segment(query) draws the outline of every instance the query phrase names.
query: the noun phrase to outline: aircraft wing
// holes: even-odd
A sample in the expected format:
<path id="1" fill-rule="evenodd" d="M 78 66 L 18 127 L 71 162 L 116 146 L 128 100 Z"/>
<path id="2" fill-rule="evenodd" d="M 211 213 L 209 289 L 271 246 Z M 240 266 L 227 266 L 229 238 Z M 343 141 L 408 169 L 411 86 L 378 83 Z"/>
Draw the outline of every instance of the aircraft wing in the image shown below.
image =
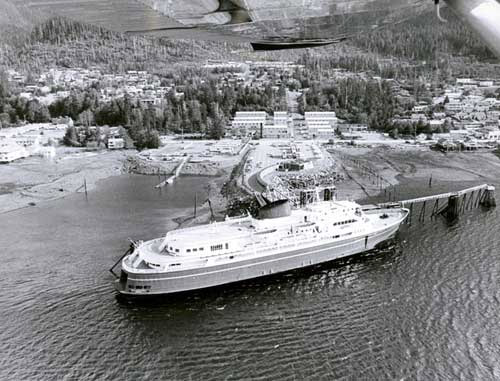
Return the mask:
<path id="1" fill-rule="evenodd" d="M 255 49 L 277 49 L 324 45 L 344 40 L 357 33 L 367 33 L 385 25 L 403 22 L 439 3 L 439 0 L 10 0 L 16 5 L 39 9 L 47 13 L 59 15 L 119 32 L 132 33 L 147 33 L 176 38 L 189 38 L 223 40 L 233 40 L 251 42 Z M 500 0 L 441 0 L 442 5 L 444 1 L 480 34 L 485 42 L 500 56 Z"/>
<path id="2" fill-rule="evenodd" d="M 428 0 L 174 0 L 10 0 L 17 5 L 37 9 L 49 14 L 64 16 L 75 20 L 100 26 L 115 31 L 129 33 L 153 34 L 178 38 L 222 39 L 252 42 L 255 48 L 267 49 L 323 45 L 343 40 L 356 33 L 368 32 L 385 25 L 404 21 L 432 7 L 432 2 Z"/>

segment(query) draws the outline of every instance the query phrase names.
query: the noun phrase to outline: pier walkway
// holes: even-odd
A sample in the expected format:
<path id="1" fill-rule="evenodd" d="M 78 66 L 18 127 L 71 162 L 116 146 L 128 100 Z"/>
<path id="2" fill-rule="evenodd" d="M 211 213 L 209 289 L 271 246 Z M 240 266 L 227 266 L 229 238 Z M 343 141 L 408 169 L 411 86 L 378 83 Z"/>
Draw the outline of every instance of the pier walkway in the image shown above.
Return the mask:
<path id="1" fill-rule="evenodd" d="M 418 213 L 418 221 L 424 221 L 426 214 L 426 208 L 428 203 L 432 203 L 431 210 L 431 218 L 441 215 L 445 215 L 447 219 L 454 220 L 466 211 L 480 206 L 491 207 L 496 206 L 495 195 L 495 187 L 487 184 L 483 184 L 458 191 L 439 194 L 423 197 L 387 203 L 378 204 L 378 207 L 384 208 L 391 207 L 407 207 L 410 211 L 407 221 L 408 224 L 411 224 L 414 211 L 414 205 L 421 204 L 421 207 Z M 446 201 L 440 205 L 440 200 Z"/>
<path id="2" fill-rule="evenodd" d="M 168 184 L 172 184 L 175 179 L 179 176 L 183 167 L 191 158 L 191 156 L 185 156 L 181 161 L 175 170 L 173 175 L 172 175 L 162 182 L 155 186 L 155 188 L 160 188 Z"/>

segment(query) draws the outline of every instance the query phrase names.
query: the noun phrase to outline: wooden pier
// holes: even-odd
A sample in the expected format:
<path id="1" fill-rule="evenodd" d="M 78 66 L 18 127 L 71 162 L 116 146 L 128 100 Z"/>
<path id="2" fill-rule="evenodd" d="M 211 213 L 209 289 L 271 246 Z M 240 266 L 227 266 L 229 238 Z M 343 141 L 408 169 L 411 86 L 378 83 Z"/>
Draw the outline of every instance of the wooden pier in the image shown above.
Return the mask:
<path id="1" fill-rule="evenodd" d="M 495 187 L 487 184 L 480 185 L 455 192 L 451 192 L 406 200 L 379 204 L 378 207 L 407 207 L 410 211 L 406 222 L 411 225 L 412 221 L 415 217 L 421 222 L 425 221 L 426 217 L 435 218 L 441 215 L 445 216 L 447 220 L 453 221 L 463 214 L 467 211 L 480 206 L 489 207 L 496 207 L 495 192 Z M 421 205 L 420 210 L 417 212 L 415 205 Z"/>
<path id="2" fill-rule="evenodd" d="M 189 161 L 191 157 L 189 156 L 185 156 L 187 157 L 184 157 L 175 170 L 173 175 L 172 175 L 165 180 L 156 185 L 155 188 L 160 188 L 168 184 L 172 184 L 177 177 L 179 176 L 182 169 L 185 164 Z"/>

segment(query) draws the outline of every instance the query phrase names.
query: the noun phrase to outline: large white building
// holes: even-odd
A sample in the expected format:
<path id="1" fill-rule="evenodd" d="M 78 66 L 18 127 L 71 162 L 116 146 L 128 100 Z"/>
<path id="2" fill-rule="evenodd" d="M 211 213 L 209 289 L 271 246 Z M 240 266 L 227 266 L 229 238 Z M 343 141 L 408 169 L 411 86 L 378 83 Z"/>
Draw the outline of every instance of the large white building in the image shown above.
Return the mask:
<path id="1" fill-rule="evenodd" d="M 237 112 L 232 122 L 232 131 L 234 135 L 247 136 L 252 135 L 255 133 L 260 136 L 261 134 L 267 119 L 267 113 L 263 111 L 245 111 L 243 112 Z"/>
<path id="2" fill-rule="evenodd" d="M 276 111 L 275 113 L 274 111 L 274 118 L 273 116 L 275 126 L 288 125 L 288 114 L 285 110 L 284 112 L 280 111 Z"/>
<path id="3" fill-rule="evenodd" d="M 286 112 L 276 111 L 273 117 L 274 125 L 264 125 L 262 132 L 262 138 L 276 139 L 293 137 L 293 125 L 290 121 L 288 117 L 288 113 Z"/>
<path id="4" fill-rule="evenodd" d="M 309 137 L 314 138 L 326 139 L 330 138 L 334 136 L 336 127 L 338 122 L 338 119 L 335 112 L 305 112 L 305 123 L 308 131 Z"/>

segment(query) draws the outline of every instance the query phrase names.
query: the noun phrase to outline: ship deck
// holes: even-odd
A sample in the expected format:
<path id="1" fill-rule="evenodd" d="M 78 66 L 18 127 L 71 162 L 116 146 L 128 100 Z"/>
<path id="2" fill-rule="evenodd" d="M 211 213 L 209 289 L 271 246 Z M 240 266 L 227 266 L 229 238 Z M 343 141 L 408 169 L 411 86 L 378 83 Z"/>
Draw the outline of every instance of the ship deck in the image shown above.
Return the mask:
<path id="1" fill-rule="evenodd" d="M 137 251 L 125 258 L 123 263 L 137 272 L 163 272 L 178 271 L 188 269 L 205 267 L 226 262 L 230 263 L 255 257 L 271 255 L 283 250 L 294 250 L 325 243 L 332 240 L 332 236 L 326 236 L 314 233 L 314 237 L 304 235 L 302 239 L 295 239 L 291 236 L 284 236 L 280 239 L 258 246 L 251 243 L 245 247 L 241 247 L 221 253 L 206 255 L 195 253 L 188 255 L 176 255 L 165 250 L 161 250 L 164 238 L 160 238 L 140 244 Z M 202 241 L 206 242 L 223 237 L 222 241 L 230 241 L 229 237 L 235 238 L 242 237 L 249 238 L 259 234 L 274 233 L 279 227 L 283 230 L 292 224 L 300 222 L 301 226 L 314 225 L 313 223 L 305 223 L 299 219 L 303 213 L 277 219 L 264 221 L 250 220 L 241 222 L 214 224 L 207 229 L 207 225 L 176 232 L 175 238 L 193 242 L 200 246 Z M 405 219 L 408 213 L 406 209 L 377 209 L 366 211 L 363 216 L 364 221 L 371 229 L 358 234 L 350 233 L 345 229 L 346 234 L 340 234 L 335 237 L 339 242 L 343 240 L 374 233 L 400 223 Z M 262 226 L 256 227 L 255 223 L 267 222 Z"/>

